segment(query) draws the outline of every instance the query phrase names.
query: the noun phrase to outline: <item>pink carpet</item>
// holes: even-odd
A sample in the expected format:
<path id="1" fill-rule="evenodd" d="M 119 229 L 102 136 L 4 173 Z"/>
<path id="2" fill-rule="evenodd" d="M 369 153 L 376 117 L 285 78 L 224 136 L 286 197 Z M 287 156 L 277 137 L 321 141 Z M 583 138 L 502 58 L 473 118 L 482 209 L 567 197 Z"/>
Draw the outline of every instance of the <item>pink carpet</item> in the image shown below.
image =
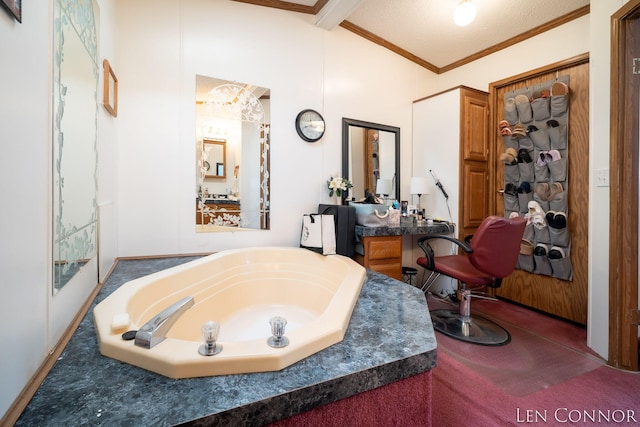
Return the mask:
<path id="1" fill-rule="evenodd" d="M 269 427 L 373 427 L 377 426 L 392 427 L 406 427 L 431 426 L 432 410 L 431 406 L 432 396 L 432 370 L 406 379 L 382 386 L 372 390 L 316 408 L 298 415 L 269 424 Z"/>
<path id="2" fill-rule="evenodd" d="M 476 313 L 484 307 L 483 317 L 493 320 L 508 330 L 512 340 L 505 346 L 484 346 L 464 342 L 438 333 L 438 344 L 439 354 L 443 353 L 462 363 L 487 380 L 509 394 L 515 396 L 525 396 L 598 368 L 605 363 L 602 359 L 570 346 L 562 345 L 556 340 L 549 339 L 538 333 L 532 332 L 529 323 L 535 323 L 536 327 L 552 330 L 560 329 L 544 326 L 551 320 L 557 323 L 556 319 L 546 319 L 542 318 L 533 320 L 526 312 L 519 313 L 514 309 L 519 307 L 491 301 L 492 305 L 484 301 L 479 308 L 472 304 Z M 445 307 L 442 302 L 431 300 L 429 304 L 430 309 Z M 583 329 L 571 325 L 575 332 L 582 336 Z M 506 306 L 504 312 L 496 312 L 495 306 Z M 514 319 L 527 322 L 523 324 L 514 323 Z M 456 308 L 447 305 L 446 308 Z M 501 315 L 499 319 L 495 315 Z"/>
<path id="3" fill-rule="evenodd" d="M 640 425 L 640 374 L 613 369 L 601 362 L 600 366 L 542 388 L 523 396 L 516 395 L 488 380 L 485 374 L 477 371 L 462 361 L 461 357 L 446 351 L 438 351 L 438 368 L 433 370 L 433 426 L 493 426 L 530 424 L 567 426 L 574 425 Z M 586 346 L 586 332 L 584 328 L 502 301 L 497 302 L 473 300 L 472 309 L 496 320 L 509 331 L 516 324 L 554 346 L 559 354 L 571 350 L 580 350 L 587 359 L 598 360 Z M 519 373 L 514 371 L 515 382 L 533 381 L 526 368 Z M 450 338 L 437 333 L 438 343 Z M 508 345 L 493 349 L 509 353 Z M 508 364 L 515 366 L 524 361 L 511 360 Z M 530 344 L 535 346 L 538 341 L 532 340 Z M 430 299 L 429 306 L 435 305 Z"/>

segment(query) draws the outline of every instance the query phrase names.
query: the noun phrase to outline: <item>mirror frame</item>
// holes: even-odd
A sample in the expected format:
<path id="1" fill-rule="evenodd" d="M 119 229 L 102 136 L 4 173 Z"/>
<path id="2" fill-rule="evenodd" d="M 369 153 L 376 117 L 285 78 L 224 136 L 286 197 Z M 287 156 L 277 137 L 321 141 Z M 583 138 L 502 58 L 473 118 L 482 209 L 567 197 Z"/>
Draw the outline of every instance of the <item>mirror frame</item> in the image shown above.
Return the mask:
<path id="1" fill-rule="evenodd" d="M 349 127 L 352 126 L 388 132 L 395 134 L 395 194 L 397 199 L 400 200 L 400 128 L 392 126 L 348 118 L 342 118 L 342 173 L 343 177 L 351 180 L 349 158 Z"/>

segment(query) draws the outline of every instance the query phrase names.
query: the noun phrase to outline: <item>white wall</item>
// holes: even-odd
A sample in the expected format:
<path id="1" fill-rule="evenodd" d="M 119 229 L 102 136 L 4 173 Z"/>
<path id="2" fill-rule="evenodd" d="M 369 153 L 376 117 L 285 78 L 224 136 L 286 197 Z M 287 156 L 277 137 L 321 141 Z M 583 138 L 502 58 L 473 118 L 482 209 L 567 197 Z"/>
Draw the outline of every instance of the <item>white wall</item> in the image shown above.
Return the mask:
<path id="1" fill-rule="evenodd" d="M 19 23 L 7 14 L 4 9 L 0 10 L 0 45 L 3 59 L 0 69 L 0 91 L 2 98 L 0 105 L 0 139 L 2 146 L 0 161 L 0 192 L 3 203 L 0 212 L 0 264 L 2 296 L 0 300 L 0 342 L 0 377 L 2 381 L 0 396 L 0 417 L 5 412 L 47 355 L 47 308 L 48 296 L 51 292 L 51 276 L 48 269 L 51 243 L 49 236 L 51 219 L 49 178 L 50 172 L 49 83 L 51 78 L 49 59 L 49 37 L 50 31 L 49 8 L 26 1 L 23 5 L 23 23 Z"/>
<path id="2" fill-rule="evenodd" d="M 401 127 L 401 159 L 411 157 L 411 109 L 421 87 L 433 74 L 410 62 L 341 28 L 329 32 L 315 27 L 313 16 L 221 0 L 139 0 L 118 3 L 118 65 L 116 70 L 120 83 L 120 103 L 117 171 L 118 256 L 131 256 L 206 252 L 238 247 L 273 245 L 298 245 L 301 214 L 317 209 L 317 203 L 329 202 L 326 179 L 341 173 L 341 118 L 346 117 Z M 195 233 L 195 143 L 195 74 L 254 84 L 271 89 L 271 169 L 272 221 L 270 231 Z M 296 133 L 293 124 L 297 113 L 304 108 L 318 109 L 328 123 L 325 137 L 315 145 L 303 142 Z M 408 194 L 410 171 L 408 166 L 401 171 L 401 184 Z"/>
<path id="3" fill-rule="evenodd" d="M 0 300 L 0 323 L 5 326 L 0 330 L 0 379 L 0 418 L 2 418 L 58 341 L 60 332 L 67 327 L 63 320 L 49 318 L 65 310 L 64 316 L 72 318 L 79 309 L 81 303 L 73 302 L 71 306 L 67 306 L 68 297 L 52 296 L 52 259 L 51 158 L 52 154 L 50 96 L 52 71 L 50 54 L 52 27 L 50 12 L 52 1 L 44 2 L 23 2 L 23 20 L 21 24 L 14 20 L 4 10 L 0 10 L 0 50 L 4 59 L 0 70 L 0 91 L 2 98 L 0 105 L 0 137 L 3 152 L 0 158 L 0 194 L 3 204 L 0 213 L 0 282 L 3 294 Z M 109 127 L 100 116 L 99 133 L 100 154 L 107 160 L 101 174 L 102 193 L 109 195 L 109 179 L 103 179 L 115 165 L 102 145 L 113 146 L 112 135 L 108 133 Z M 112 2 L 101 0 L 101 17 L 107 21 L 101 24 L 101 54 L 111 54 Z M 115 246 L 105 249 L 103 243 L 100 250 L 107 260 L 115 258 Z M 68 289 L 61 292 L 81 294 L 91 290 Z M 110 221 L 105 233 L 113 234 L 114 222 Z"/>
<path id="4" fill-rule="evenodd" d="M 101 282 L 109 272 L 117 255 L 116 250 L 116 222 L 117 218 L 115 209 L 117 158 L 117 133 L 119 120 L 108 113 L 105 108 L 100 108 L 98 121 L 98 195 L 99 217 L 99 277 Z M 116 35 L 117 21 L 116 8 L 117 3 L 111 0 L 99 0 L 100 11 L 99 60 L 108 59 L 118 78 L 118 69 L 119 65 L 116 53 Z M 102 88 L 102 72 L 100 86 Z"/>
<path id="5" fill-rule="evenodd" d="M 413 176 L 426 177 L 431 185 L 430 193 L 421 197 L 421 205 L 425 210 L 425 215 L 457 223 L 458 219 L 459 194 L 457 190 L 460 184 L 459 180 L 460 172 L 459 166 L 460 160 L 460 89 L 455 89 L 427 99 L 414 103 L 413 114 L 413 133 L 414 139 L 412 164 Z M 449 197 L 448 202 L 441 191 L 434 185 L 435 181 L 432 173 L 439 179 Z"/>
<path id="6" fill-rule="evenodd" d="M 454 89 L 414 103 L 413 112 L 413 153 L 412 164 L 413 176 L 426 177 L 430 184 L 430 194 L 422 195 L 420 204 L 425 210 L 425 214 L 432 217 L 458 223 L 460 194 L 458 190 L 460 183 L 460 151 L 461 119 L 460 115 L 461 97 L 461 89 Z M 430 291 L 434 293 L 449 294 L 456 291 L 457 282 L 449 277 L 441 276 L 431 286 Z M 430 243 L 439 255 L 455 254 L 459 248 L 448 242 L 443 240 Z M 409 262 L 420 271 L 423 269 L 414 263 L 419 256 L 423 256 L 423 252 L 417 245 L 418 236 L 413 236 L 411 244 L 411 260 L 403 260 L 405 264 Z M 449 197 L 447 200 L 435 184 L 434 175 L 439 179 Z"/>

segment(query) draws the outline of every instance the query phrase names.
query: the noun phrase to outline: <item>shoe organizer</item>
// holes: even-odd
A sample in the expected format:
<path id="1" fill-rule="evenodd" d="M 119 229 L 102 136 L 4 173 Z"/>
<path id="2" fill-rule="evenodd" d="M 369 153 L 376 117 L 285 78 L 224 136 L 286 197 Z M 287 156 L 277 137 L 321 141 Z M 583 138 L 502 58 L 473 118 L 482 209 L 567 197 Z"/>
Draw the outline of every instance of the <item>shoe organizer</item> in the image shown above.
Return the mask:
<path id="1" fill-rule="evenodd" d="M 532 254 L 519 254 L 517 268 L 531 273 L 549 276 L 568 281 L 572 280 L 572 267 L 570 259 L 570 215 L 568 209 L 569 174 L 567 157 L 569 144 L 568 126 L 570 89 L 569 76 L 560 76 L 556 79 L 530 87 L 505 93 L 504 98 L 504 120 L 508 121 L 511 135 L 500 134 L 505 152 L 509 147 L 518 153 L 517 163 L 502 162 L 504 169 L 504 216 L 515 214 L 528 219 L 524 238 L 532 242 L 534 247 L 543 246 Z M 532 223 L 528 205 L 530 201 L 535 201 L 545 213 L 545 226 L 540 227 L 540 222 Z"/>

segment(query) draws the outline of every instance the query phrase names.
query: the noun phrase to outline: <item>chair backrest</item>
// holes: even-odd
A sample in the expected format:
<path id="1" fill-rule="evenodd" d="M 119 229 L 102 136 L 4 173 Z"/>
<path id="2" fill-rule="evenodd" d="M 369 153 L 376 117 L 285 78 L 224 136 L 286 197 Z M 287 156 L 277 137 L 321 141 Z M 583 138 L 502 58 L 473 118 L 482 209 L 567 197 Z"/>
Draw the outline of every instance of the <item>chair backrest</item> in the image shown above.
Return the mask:
<path id="1" fill-rule="evenodd" d="M 521 218 L 515 218 L 511 219 L 497 216 L 490 216 L 485 219 L 474 233 L 470 243 L 473 250 L 470 261 L 479 270 L 496 278 L 503 278 L 512 273 L 515 268 L 520 250 L 520 246 L 526 224 L 525 220 Z"/>

